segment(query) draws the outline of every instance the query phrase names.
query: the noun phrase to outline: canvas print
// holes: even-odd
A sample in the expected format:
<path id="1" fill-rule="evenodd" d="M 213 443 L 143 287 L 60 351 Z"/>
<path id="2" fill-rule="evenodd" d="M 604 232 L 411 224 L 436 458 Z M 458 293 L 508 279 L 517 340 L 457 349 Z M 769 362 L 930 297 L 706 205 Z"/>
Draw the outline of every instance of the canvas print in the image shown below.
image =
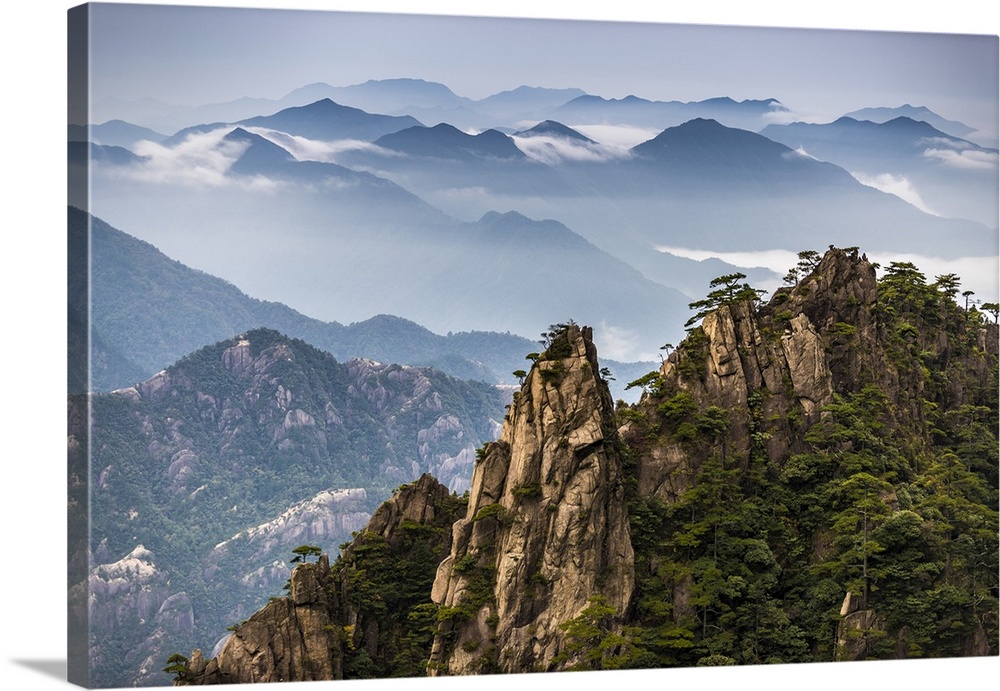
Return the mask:
<path id="1" fill-rule="evenodd" d="M 68 127 L 69 677 L 96 688 L 996 656 L 998 652 L 998 38 L 985 36 L 91 3 L 69 11 L 70 113 Z"/>

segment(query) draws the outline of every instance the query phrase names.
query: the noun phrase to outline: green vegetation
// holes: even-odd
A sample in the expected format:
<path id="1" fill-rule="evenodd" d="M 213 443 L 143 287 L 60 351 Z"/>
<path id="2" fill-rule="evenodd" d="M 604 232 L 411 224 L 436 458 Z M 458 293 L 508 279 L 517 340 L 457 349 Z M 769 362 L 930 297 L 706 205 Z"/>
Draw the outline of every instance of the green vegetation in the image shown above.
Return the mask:
<path id="1" fill-rule="evenodd" d="M 786 284 L 794 286 L 799 284 L 802 279 L 810 275 L 818 266 L 822 258 L 819 253 L 813 250 L 805 250 L 798 252 L 798 263 L 787 272 L 783 280 Z"/>
<path id="2" fill-rule="evenodd" d="M 291 559 L 289 563 L 308 563 L 308 557 L 314 557 L 318 558 L 322 555 L 322 550 L 320 547 L 313 545 L 303 545 L 293 549 L 292 551 L 296 556 Z"/>
<path id="3" fill-rule="evenodd" d="M 525 499 L 536 499 L 542 497 L 542 489 L 539 483 L 532 483 L 528 484 L 523 484 L 512 488 L 511 492 L 514 497 Z"/>
<path id="4" fill-rule="evenodd" d="M 636 586 L 629 606 L 618 612 L 600 595 L 560 627 L 566 638 L 554 664 L 583 669 L 795 663 L 855 657 L 878 659 L 996 654 L 1000 646 L 1000 531 L 997 421 L 1000 417 L 995 321 L 965 301 L 957 275 L 938 276 L 932 284 L 910 263 L 891 263 L 876 284 L 869 266 L 845 296 L 819 278 L 817 253 L 804 252 L 796 269 L 796 282 L 763 308 L 752 310 L 760 295 L 735 274 L 712 281 L 715 294 L 691 306 L 702 311 L 749 302 L 727 312 L 741 328 L 727 354 L 697 326 L 672 354 L 665 374 L 650 372 L 627 385 L 645 390 L 636 406 L 619 405 L 617 415 L 630 423 L 619 440 L 609 428 L 603 440 L 622 456 L 620 494 L 627 503 Z M 497 668 L 496 549 L 490 538 L 458 549 L 451 569 L 460 577 L 463 599 L 445 608 L 428 600 L 436 568 L 449 551 L 451 522 L 464 513 L 467 499 L 451 496 L 428 525 L 404 520 L 391 538 L 362 530 L 333 567 L 340 604 L 358 623 L 343 628 L 345 677 L 422 676 L 435 635 L 446 651 L 456 649 L 461 625 L 482 616 L 491 632 L 460 645 L 490 672 Z M 782 361 L 786 342 L 772 337 L 800 312 L 813 321 L 833 387 L 803 392 L 801 378 Z M 509 486 L 511 510 L 498 503 L 481 505 L 471 518 L 478 536 L 501 530 L 519 516 L 546 515 L 559 505 L 536 503 L 544 495 L 541 482 Z M 119 437 L 104 438 L 119 453 L 142 453 L 142 419 L 128 402 L 103 403 Z M 530 354 L 545 377 L 558 377 L 570 349 L 567 324 L 552 325 L 543 335 L 544 352 Z M 289 448 L 274 449 L 275 473 L 288 473 L 293 483 L 308 464 L 306 437 L 293 437 Z M 541 603 L 560 575 L 541 570 L 526 552 L 524 601 Z M 841 627 L 840 609 L 846 595 L 875 622 L 849 636 Z M 204 363 L 184 363 L 171 377 L 203 368 L 221 395 L 238 396 L 236 383 Z M 371 461 L 388 441 L 336 437 L 329 425 L 330 440 Z M 319 420 L 323 397 L 308 398 L 317 379 L 302 381 L 288 364 L 284 377 Z M 668 464 L 658 496 L 640 494 L 645 462 Z M 707 362 L 721 355 L 742 358 L 740 381 L 734 371 L 709 378 Z M 167 430 L 196 439 L 207 432 L 185 409 L 186 423 Z M 488 442 L 476 454 L 479 465 L 510 451 L 502 442 Z M 568 450 L 569 428 L 556 430 L 547 442 Z M 303 561 L 319 554 L 317 546 L 303 545 L 292 551 Z M 318 380 L 340 376 L 333 365 L 319 368 Z M 141 519 L 184 533 L 156 514 Z M 251 442 L 244 438 L 230 441 L 241 454 Z M 137 483 L 149 469 L 139 469 L 126 479 Z M 112 526 L 122 541 L 132 526 Z M 848 260 L 858 262 L 857 248 L 846 249 Z M 835 305 L 820 290 L 843 296 Z M 253 337 L 253 352 L 266 346 Z"/>
<path id="5" fill-rule="evenodd" d="M 498 504 L 488 504 L 480 508 L 473 517 L 471 521 L 476 522 L 492 518 L 501 523 L 508 521 L 507 511 L 503 505 Z"/>
<path id="6" fill-rule="evenodd" d="M 960 302 L 958 276 L 940 276 L 930 285 L 912 263 L 891 263 L 877 285 L 876 334 L 885 364 L 844 371 L 831 403 L 807 427 L 787 427 L 790 418 L 805 426 L 789 381 L 780 391 L 749 390 L 745 408 L 703 407 L 688 389 L 650 374 L 631 384 L 650 388 L 647 402 L 626 411 L 639 429 L 657 429 L 658 438 L 634 435 L 625 440 L 632 456 L 663 439 L 681 441 L 698 467 L 689 488 L 671 503 L 638 496 L 630 482 L 630 518 L 637 573 L 634 615 L 615 629 L 604 624 L 612 614 L 594 605 L 565 627 L 581 666 L 591 670 L 616 665 L 618 653 L 651 666 L 747 664 L 833 660 L 837 654 L 839 611 L 847 591 L 876 613 L 879 627 L 866 632 L 865 658 L 966 656 L 985 641 L 993 655 L 998 651 L 998 598 L 997 357 L 982 350 L 981 328 L 995 328 L 993 319 Z M 707 354 L 699 328 L 680 347 L 679 372 L 697 381 Z M 721 277 L 714 295 L 691 306 L 700 310 L 693 320 L 739 296 L 738 276 Z M 828 352 L 861 338 L 859 324 L 836 320 L 824 333 Z M 789 275 L 798 283 L 816 268 L 813 253 Z M 730 429 L 747 439 L 739 449 L 732 448 Z"/>
<path id="7" fill-rule="evenodd" d="M 174 681 L 177 682 L 186 680 L 188 675 L 187 664 L 188 658 L 182 654 L 178 653 L 172 653 L 167 660 L 167 666 L 162 669 L 163 672 L 174 675 Z"/>
<path id="8" fill-rule="evenodd" d="M 616 623 L 621 617 L 607 602 L 603 596 L 590 597 L 588 606 L 576 617 L 560 625 L 566 636 L 566 644 L 563 649 L 553 660 L 554 664 L 560 665 L 571 662 L 567 670 L 603 670 L 636 668 L 648 666 L 649 654 L 635 644 L 634 635 L 638 632 L 630 631 L 623 632 L 621 626 Z"/>
<path id="9" fill-rule="evenodd" d="M 428 523 L 418 523 L 405 519 L 389 539 L 367 531 L 360 533 L 332 567 L 332 572 L 340 574 L 340 584 L 331 584 L 336 588 L 343 588 L 346 603 L 358 622 L 347 638 L 343 661 L 344 678 L 369 678 L 423 676 L 430 653 L 430 647 L 440 615 L 438 606 L 430 602 L 430 591 L 438 564 L 447 554 L 450 543 L 451 524 L 466 510 L 465 499 L 452 495 L 435 506 L 434 520 Z"/>
<path id="10" fill-rule="evenodd" d="M 744 301 L 749 301 L 756 304 L 765 291 L 752 288 L 749 284 L 740 282 L 747 278 L 745 274 L 738 272 L 717 277 L 710 281 L 710 291 L 704 299 L 698 300 L 689 304 L 689 308 L 697 312 L 685 322 L 685 327 L 690 327 L 697 322 L 720 307 L 726 305 Z"/>
<path id="11" fill-rule="evenodd" d="M 255 555 L 257 544 L 230 538 L 252 526 L 274 520 L 290 507 L 331 488 L 365 488 L 366 494 L 343 505 L 348 513 L 371 513 L 403 481 L 411 480 L 412 460 L 423 458 L 417 436 L 444 415 L 454 415 L 463 432 L 427 442 L 427 456 L 456 457 L 465 447 L 491 439 L 502 409 L 495 386 L 456 380 L 436 372 L 389 366 L 352 369 L 319 350 L 267 329 L 244 334 L 250 357 L 262 357 L 266 370 L 239 372 L 225 366 L 224 354 L 236 341 L 222 341 L 190 355 L 168 369 L 164 387 L 154 396 L 101 395 L 93 399 L 92 467 L 104 480 L 93 484 L 90 551 L 111 562 L 131 552 L 139 542 L 152 552 L 157 572 L 164 577 L 153 588 L 170 579 L 170 592 L 187 592 L 198 615 L 195 631 L 170 638 L 164 644 L 173 650 L 207 649 L 234 620 L 233 612 L 254 612 L 279 590 L 287 575 L 277 575 L 252 589 L 239 584 L 240 577 L 274 561 L 313 561 L 317 552 L 287 553 L 298 545 L 277 543 L 263 556 Z M 111 630 L 99 631 L 109 650 L 130 650 L 150 635 L 157 624 L 151 618 L 117 621 Z M 95 682 L 107 686 L 127 686 L 131 667 L 123 654 L 106 656 Z M 208 572 L 204 561 L 219 542 L 228 545 L 211 556 L 217 570 Z M 419 389 L 435 405 L 425 405 L 414 395 Z M 346 534 L 329 538 L 333 546 L 350 537 Z"/>

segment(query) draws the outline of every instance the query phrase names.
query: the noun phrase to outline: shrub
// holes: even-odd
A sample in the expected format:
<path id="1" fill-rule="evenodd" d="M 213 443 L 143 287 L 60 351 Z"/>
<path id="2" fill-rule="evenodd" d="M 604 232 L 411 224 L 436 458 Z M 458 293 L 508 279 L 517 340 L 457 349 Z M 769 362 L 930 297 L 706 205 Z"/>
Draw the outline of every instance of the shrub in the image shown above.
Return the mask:
<path id="1" fill-rule="evenodd" d="M 542 497 L 542 489 L 540 484 L 535 483 L 518 485 L 512 489 L 513 496 L 520 498 L 533 499 Z"/>

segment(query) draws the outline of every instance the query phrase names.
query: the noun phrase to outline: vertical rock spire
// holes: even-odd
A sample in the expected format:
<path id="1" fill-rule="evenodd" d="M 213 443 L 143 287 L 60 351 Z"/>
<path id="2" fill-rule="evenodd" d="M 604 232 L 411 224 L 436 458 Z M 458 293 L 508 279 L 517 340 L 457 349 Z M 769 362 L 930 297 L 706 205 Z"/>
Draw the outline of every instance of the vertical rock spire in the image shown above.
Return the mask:
<path id="1" fill-rule="evenodd" d="M 454 525 L 452 552 L 439 567 L 432 594 L 446 616 L 435 639 L 430 666 L 431 674 L 465 674 L 491 670 L 509 672 L 557 669 L 573 660 L 556 660 L 566 643 L 560 625 L 579 615 L 592 597 L 601 596 L 621 616 L 627 608 L 633 591 L 634 569 L 613 405 L 606 383 L 601 379 L 591 329 L 570 324 L 557 329 L 547 350 L 539 357 L 510 408 L 500 439 L 484 447 L 474 471 L 467 516 Z"/>

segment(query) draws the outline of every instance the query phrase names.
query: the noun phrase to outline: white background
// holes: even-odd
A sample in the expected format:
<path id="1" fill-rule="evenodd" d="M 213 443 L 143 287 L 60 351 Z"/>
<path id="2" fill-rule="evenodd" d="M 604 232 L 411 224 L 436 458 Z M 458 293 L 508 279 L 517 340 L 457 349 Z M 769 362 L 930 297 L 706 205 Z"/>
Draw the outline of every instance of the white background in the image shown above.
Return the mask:
<path id="1" fill-rule="evenodd" d="M 7 690 L 65 688 L 66 633 L 65 598 L 65 156 L 66 10 L 76 3 L 53 0 L 17 0 L 5 5 L 0 24 L 2 119 L 0 159 L 4 187 L 0 209 L 0 283 L 3 299 L 0 332 L 0 462 L 2 466 L 3 554 L 0 596 L 0 679 Z M 378 0 L 231 2 L 187 2 L 184 4 L 535 17 L 998 34 L 998 10 L 979 0 L 930 3 L 843 0 L 833 3 L 704 0 L 681 7 L 651 5 L 647 0 L 618 0 L 607 2 L 542 0 L 474 1 L 424 0 L 418 4 Z M 517 678 L 443 679 L 405 681 L 405 688 L 432 691 L 461 688 L 496 689 L 516 683 L 530 689 L 619 686 L 689 688 L 748 687 L 830 689 L 939 689 L 976 684 L 992 687 L 1000 677 L 1000 657 L 983 660 L 921 661 L 898 663 L 817 664 L 796 666 L 521 676 Z M 389 682 L 349 682 L 352 688 L 388 689 Z M 332 683 L 286 685 L 281 688 L 333 689 Z"/>

